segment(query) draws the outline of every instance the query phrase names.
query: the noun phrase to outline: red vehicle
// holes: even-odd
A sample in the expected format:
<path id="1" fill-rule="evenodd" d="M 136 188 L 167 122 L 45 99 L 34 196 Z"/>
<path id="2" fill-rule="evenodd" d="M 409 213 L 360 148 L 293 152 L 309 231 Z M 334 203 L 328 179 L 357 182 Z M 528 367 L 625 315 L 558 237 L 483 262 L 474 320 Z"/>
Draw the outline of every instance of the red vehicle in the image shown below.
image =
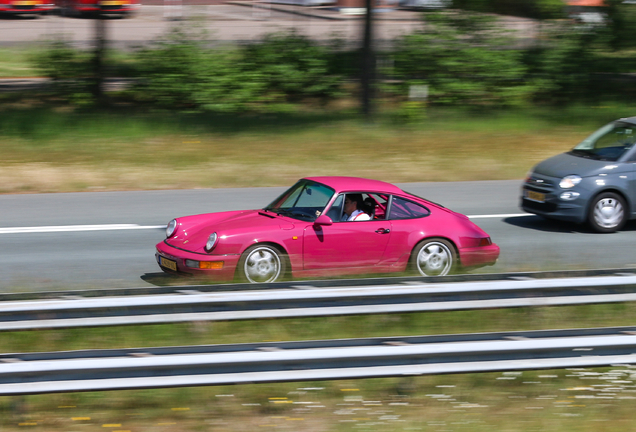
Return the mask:
<path id="1" fill-rule="evenodd" d="M 219 281 L 237 280 L 254 283 L 274 282 L 287 275 L 293 277 L 307 277 L 412 271 L 422 276 L 442 276 L 459 269 L 468 269 L 496 264 L 500 249 L 485 232 L 463 215 L 406 192 L 391 184 L 379 181 L 352 177 L 312 177 L 302 179 L 266 207 L 260 210 L 234 211 L 180 217 L 168 223 L 166 240 L 156 245 L 156 260 L 165 272 L 201 275 Z M 352 199 L 361 204 L 366 216 L 361 219 L 345 221 Z"/>
<path id="2" fill-rule="evenodd" d="M 55 9 L 55 5 L 52 0 L 0 0 L 0 13 L 7 14 L 7 13 L 16 14 L 45 14 Z"/>
<path id="3" fill-rule="evenodd" d="M 99 12 L 103 14 L 116 15 L 129 15 L 137 11 L 140 6 L 140 0 L 57 0 L 57 4 L 63 14 L 75 16 L 84 15 L 95 14 Z"/>

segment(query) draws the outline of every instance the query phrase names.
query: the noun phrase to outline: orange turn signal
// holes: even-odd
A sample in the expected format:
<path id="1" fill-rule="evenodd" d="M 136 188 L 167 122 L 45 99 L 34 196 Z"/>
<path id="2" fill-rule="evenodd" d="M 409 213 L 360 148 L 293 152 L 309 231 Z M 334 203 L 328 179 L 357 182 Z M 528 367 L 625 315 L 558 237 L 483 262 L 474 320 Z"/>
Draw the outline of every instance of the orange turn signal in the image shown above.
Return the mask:
<path id="1" fill-rule="evenodd" d="M 224 265 L 224 261 L 216 261 L 210 262 L 202 261 L 200 262 L 199 263 L 199 268 L 202 269 L 223 269 Z"/>

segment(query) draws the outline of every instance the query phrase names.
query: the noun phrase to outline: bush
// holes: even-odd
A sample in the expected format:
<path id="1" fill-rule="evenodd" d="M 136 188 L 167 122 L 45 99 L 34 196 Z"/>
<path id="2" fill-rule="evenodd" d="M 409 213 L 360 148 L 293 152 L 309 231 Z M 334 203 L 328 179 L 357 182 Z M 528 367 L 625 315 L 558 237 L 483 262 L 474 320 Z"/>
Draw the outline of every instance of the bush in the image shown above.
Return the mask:
<path id="1" fill-rule="evenodd" d="M 602 72 L 599 68 L 598 53 L 607 50 L 607 39 L 603 29 L 580 25 L 568 21 L 554 24 L 546 33 L 546 42 L 540 47 L 531 51 L 527 57 L 530 67 L 529 71 L 541 84 L 537 89 L 535 97 L 542 101 L 554 103 L 570 102 L 596 94 L 595 73 Z"/>
<path id="2" fill-rule="evenodd" d="M 138 80 L 133 89 L 134 95 L 138 100 L 151 102 L 161 107 L 231 112 L 244 110 L 249 103 L 255 99 L 260 90 L 259 85 L 253 85 L 248 77 L 242 76 L 239 65 L 240 59 L 236 51 L 206 48 L 205 34 L 189 32 L 182 28 L 173 28 L 167 36 L 150 47 L 139 50 L 136 56 L 138 67 Z"/>
<path id="3" fill-rule="evenodd" d="M 409 86 L 414 82 L 423 82 L 429 86 L 429 103 L 439 105 L 481 105 L 500 106 L 523 105 L 529 100 L 536 89 L 534 83 L 526 79 L 526 69 L 522 61 L 522 53 L 512 45 L 512 40 L 495 28 L 495 23 L 491 17 L 469 13 L 427 13 L 423 28 L 415 33 L 403 36 L 397 40 L 393 56 L 394 60 L 393 75 L 401 82 L 393 90 L 403 96 L 407 94 Z"/>
<path id="4" fill-rule="evenodd" d="M 206 41 L 202 36 L 176 28 L 168 36 L 153 47 L 139 51 L 137 59 L 140 65 L 140 82 L 134 89 L 138 97 L 166 107 L 183 107 L 208 111 L 225 112 L 285 110 L 284 103 L 297 102 L 309 97 L 327 100 L 336 96 L 342 79 L 329 71 L 329 51 L 295 32 L 266 35 L 262 41 L 236 49 L 218 49 L 205 48 Z"/>
<path id="5" fill-rule="evenodd" d="M 288 33 L 277 33 L 266 35 L 261 42 L 248 45 L 242 51 L 243 61 L 242 68 L 245 73 L 251 73 L 254 77 L 262 82 L 268 93 L 274 97 L 280 95 L 288 101 L 299 101 L 305 98 L 319 98 L 325 100 L 331 99 L 339 95 L 342 78 L 330 69 L 331 54 L 328 49 L 317 44 L 307 37 L 292 31 Z"/>
<path id="6" fill-rule="evenodd" d="M 67 41 L 57 40 L 49 43 L 42 50 L 37 52 L 31 59 L 37 71 L 41 74 L 53 80 L 52 92 L 58 96 L 79 105 L 92 103 L 92 88 L 95 82 L 91 80 L 94 72 L 93 56 L 90 52 L 74 49 Z"/>

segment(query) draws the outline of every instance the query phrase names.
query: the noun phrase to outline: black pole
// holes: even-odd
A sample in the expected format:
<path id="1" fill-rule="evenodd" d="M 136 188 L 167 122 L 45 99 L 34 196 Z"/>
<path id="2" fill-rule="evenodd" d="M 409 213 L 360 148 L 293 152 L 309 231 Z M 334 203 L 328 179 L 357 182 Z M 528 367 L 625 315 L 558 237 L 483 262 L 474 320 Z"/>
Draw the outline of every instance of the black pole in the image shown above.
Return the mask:
<path id="1" fill-rule="evenodd" d="M 364 34 L 362 54 L 361 82 L 362 104 L 362 112 L 367 121 L 371 121 L 373 109 L 372 105 L 373 95 L 373 83 L 375 75 L 375 63 L 372 43 L 373 39 L 372 29 L 373 23 L 373 0 L 365 0 L 366 6 L 366 10 L 364 28 Z"/>
<path id="2" fill-rule="evenodd" d="M 100 8 L 95 19 L 95 48 L 93 60 L 93 95 L 96 101 L 102 101 L 104 94 L 103 88 L 104 76 L 104 59 L 106 40 L 106 24 Z"/>

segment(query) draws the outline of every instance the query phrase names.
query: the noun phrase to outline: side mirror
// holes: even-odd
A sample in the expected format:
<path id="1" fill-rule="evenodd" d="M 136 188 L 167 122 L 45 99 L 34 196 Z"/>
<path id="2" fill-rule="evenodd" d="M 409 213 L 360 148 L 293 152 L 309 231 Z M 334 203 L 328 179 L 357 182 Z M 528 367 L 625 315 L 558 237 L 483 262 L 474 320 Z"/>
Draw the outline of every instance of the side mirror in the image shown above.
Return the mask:
<path id="1" fill-rule="evenodd" d="M 329 226 L 333 224 L 333 223 L 332 219 L 328 216 L 324 214 L 320 216 L 314 221 L 314 225 L 325 226 Z"/>

